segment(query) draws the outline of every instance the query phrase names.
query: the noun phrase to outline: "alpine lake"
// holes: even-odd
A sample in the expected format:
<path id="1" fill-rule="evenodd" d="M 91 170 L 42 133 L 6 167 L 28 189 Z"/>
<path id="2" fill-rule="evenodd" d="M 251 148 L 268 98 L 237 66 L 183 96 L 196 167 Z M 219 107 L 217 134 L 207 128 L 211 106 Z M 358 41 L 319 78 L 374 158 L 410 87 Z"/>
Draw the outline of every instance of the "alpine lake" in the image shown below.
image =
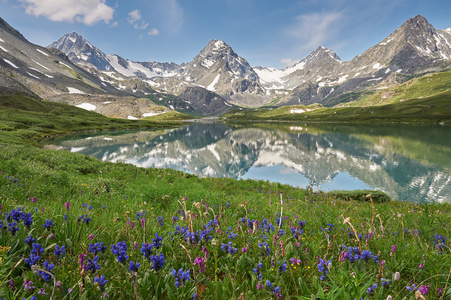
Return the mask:
<path id="1" fill-rule="evenodd" d="M 177 128 L 142 131 L 114 131 L 91 134 L 72 135 L 47 141 L 47 147 L 76 152 L 95 157 L 103 161 L 128 163 L 145 168 L 171 168 L 204 177 L 226 177 L 240 179 L 256 179 L 325 191 L 338 190 L 360 190 L 365 189 L 382 190 L 395 200 L 421 203 L 434 201 L 451 203 L 451 127 L 447 125 L 415 125 L 407 124 L 385 125 L 352 124 L 251 123 L 230 125 L 220 122 L 195 122 L 191 124 Z"/>

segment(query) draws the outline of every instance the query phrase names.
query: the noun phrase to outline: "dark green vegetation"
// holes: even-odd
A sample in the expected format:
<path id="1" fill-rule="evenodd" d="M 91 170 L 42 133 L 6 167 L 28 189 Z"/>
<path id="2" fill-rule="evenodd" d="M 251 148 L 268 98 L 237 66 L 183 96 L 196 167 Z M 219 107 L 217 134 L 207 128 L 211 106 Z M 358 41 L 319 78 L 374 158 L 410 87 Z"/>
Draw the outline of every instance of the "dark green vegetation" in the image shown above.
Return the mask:
<path id="1" fill-rule="evenodd" d="M 0 297 L 6 299 L 49 299 L 51 294 L 56 299 L 97 299 L 108 296 L 112 299 L 312 299 L 313 294 L 318 299 L 384 299 L 388 297 L 414 299 L 417 292 L 427 299 L 451 299 L 451 256 L 450 246 L 451 206 L 434 204 L 418 205 L 393 201 L 378 203 L 365 197 L 364 201 L 349 201 L 350 194 L 326 194 L 260 181 L 207 178 L 203 179 L 177 171 L 139 168 L 131 165 L 107 163 L 75 153 L 47 150 L 34 147 L 43 136 L 75 130 L 94 130 L 118 127 L 124 128 L 151 124 L 144 122 L 108 119 L 82 110 L 51 104 L 36 102 L 32 111 L 1 107 L 0 172 L 1 235 L 0 246 Z"/>
<path id="2" fill-rule="evenodd" d="M 24 143 L 37 145 L 40 140 L 50 135 L 66 134 L 71 132 L 84 131 L 91 131 L 121 129 L 136 128 L 151 128 L 164 126 L 157 121 L 144 119 L 136 121 L 121 119 L 113 119 L 82 109 L 72 106 L 51 102 L 43 101 L 17 94 L 0 96 L 0 143 Z M 168 127 L 167 123 L 163 125 Z"/>
<path id="3" fill-rule="evenodd" d="M 315 122 L 386 123 L 401 122 L 430 123 L 451 122 L 451 71 L 429 74 L 422 77 L 413 79 L 405 83 L 373 93 L 348 94 L 352 99 L 359 98 L 355 101 L 344 103 L 332 108 L 319 108 L 315 105 L 305 106 L 291 106 L 274 109 L 236 110 L 231 111 L 223 117 L 230 121 L 255 120 L 273 120 Z M 291 113 L 291 110 L 314 109 L 303 113 Z"/>

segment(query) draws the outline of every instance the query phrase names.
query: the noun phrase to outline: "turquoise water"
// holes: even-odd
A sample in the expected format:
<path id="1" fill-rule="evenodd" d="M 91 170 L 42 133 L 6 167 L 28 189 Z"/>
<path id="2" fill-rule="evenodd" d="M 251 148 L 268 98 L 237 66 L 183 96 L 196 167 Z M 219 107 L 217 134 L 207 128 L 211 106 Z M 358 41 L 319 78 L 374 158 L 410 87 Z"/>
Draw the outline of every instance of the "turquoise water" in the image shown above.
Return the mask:
<path id="1" fill-rule="evenodd" d="M 398 125 L 394 126 L 335 125 L 326 125 L 252 124 L 232 127 L 221 123 L 197 123 L 176 129 L 144 132 L 112 132 L 94 136 L 71 136 L 70 139 L 54 141 L 61 149 L 90 155 L 104 161 L 123 162 L 143 167 L 172 168 L 201 176 L 226 177 L 241 179 L 260 179 L 303 187 L 311 186 L 314 190 L 339 190 L 372 189 L 383 190 L 395 199 L 402 201 L 419 202 L 432 201 L 451 202 L 451 128 L 439 125 L 421 126 Z"/>

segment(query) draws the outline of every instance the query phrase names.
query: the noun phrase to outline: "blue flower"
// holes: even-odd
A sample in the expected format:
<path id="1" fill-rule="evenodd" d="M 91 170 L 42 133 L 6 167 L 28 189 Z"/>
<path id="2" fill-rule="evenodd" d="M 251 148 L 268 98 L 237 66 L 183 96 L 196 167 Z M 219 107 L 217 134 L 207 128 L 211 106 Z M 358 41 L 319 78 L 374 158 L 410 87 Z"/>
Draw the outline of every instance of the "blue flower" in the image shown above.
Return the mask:
<path id="1" fill-rule="evenodd" d="M 58 256 L 58 258 L 61 258 L 62 254 L 64 254 L 66 250 L 65 247 L 66 246 L 61 246 L 61 247 L 60 249 L 58 245 L 57 244 L 54 251 L 54 255 Z"/>
<path id="2" fill-rule="evenodd" d="M 10 231 L 13 236 L 15 235 L 18 230 L 19 232 L 20 227 L 15 227 L 18 226 L 16 221 L 12 222 L 14 223 L 8 223 L 8 229 L 6 230 Z"/>
<path id="3" fill-rule="evenodd" d="M 136 265 L 133 261 L 129 261 L 129 271 L 132 272 L 138 272 L 139 266 L 140 268 L 140 263 L 136 263 Z"/>
<path id="4" fill-rule="evenodd" d="M 164 260 L 164 256 L 161 252 L 159 256 L 156 255 L 152 256 L 151 257 L 151 261 L 153 264 L 151 268 L 155 270 L 156 271 L 160 270 L 164 266 L 165 262 Z"/>
<path id="5" fill-rule="evenodd" d="M 89 259 L 88 260 L 88 264 L 86 266 L 86 270 L 92 272 L 90 273 L 94 273 L 97 272 L 95 271 L 100 269 L 100 265 L 98 263 L 99 257 L 97 256 L 95 256 L 93 260 Z"/>
<path id="6" fill-rule="evenodd" d="M 233 254 L 237 252 L 237 248 L 232 247 L 232 243 L 230 242 L 227 244 L 223 244 L 223 242 L 221 248 L 224 252 L 225 251 L 229 254 Z"/>
<path id="7" fill-rule="evenodd" d="M 183 268 L 182 268 L 177 272 L 174 268 L 172 271 L 172 276 L 175 277 L 175 284 L 176 288 L 179 288 L 180 285 L 184 285 L 186 283 L 184 282 L 190 281 L 190 270 L 188 270 L 185 272 L 184 273 Z"/>
<path id="8" fill-rule="evenodd" d="M 46 220 L 43 225 L 44 230 L 45 229 L 49 229 L 54 226 L 53 222 L 50 218 L 50 220 Z"/>
<path id="9" fill-rule="evenodd" d="M 158 233 L 155 233 L 155 239 L 152 239 L 153 245 L 156 249 L 159 249 L 162 245 L 163 237 L 158 235 Z"/>
<path id="10" fill-rule="evenodd" d="M 98 242 L 94 244 L 90 243 L 89 246 L 88 251 L 93 254 L 96 255 L 100 252 L 105 253 L 106 249 L 106 248 L 103 243 L 104 242 Z"/>
<path id="11" fill-rule="evenodd" d="M 117 258 L 117 262 L 122 263 L 129 259 L 127 253 L 126 255 L 127 247 L 125 241 L 121 242 L 118 242 L 116 245 L 112 244 L 111 247 L 111 251 Z"/>
<path id="12" fill-rule="evenodd" d="M 106 280 L 104 275 L 100 275 L 102 276 L 96 277 L 94 279 L 94 283 L 99 285 L 99 286 L 102 292 L 103 291 L 105 290 L 105 286 L 108 281 Z"/>
<path id="13" fill-rule="evenodd" d="M 52 276 L 42 271 L 38 271 L 38 276 L 41 276 L 46 282 L 50 282 L 49 281 Z M 45 261 L 44 264 L 45 271 L 46 270 L 50 272 L 53 270 L 54 266 L 54 264 L 47 261 Z"/>
<path id="14" fill-rule="evenodd" d="M 151 257 L 151 256 L 153 252 L 153 244 L 146 243 L 142 243 L 141 252 L 149 261 Z"/>

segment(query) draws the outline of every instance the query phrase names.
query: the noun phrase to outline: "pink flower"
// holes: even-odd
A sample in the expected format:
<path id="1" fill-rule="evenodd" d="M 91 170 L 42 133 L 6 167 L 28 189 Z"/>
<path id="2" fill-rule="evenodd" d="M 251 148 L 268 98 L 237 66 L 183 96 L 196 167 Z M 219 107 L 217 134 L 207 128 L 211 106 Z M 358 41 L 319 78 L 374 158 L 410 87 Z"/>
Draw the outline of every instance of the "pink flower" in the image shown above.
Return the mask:
<path id="1" fill-rule="evenodd" d="M 88 236 L 91 241 L 94 237 L 94 234 L 91 234 Z"/>
<path id="2" fill-rule="evenodd" d="M 142 218 L 140 222 L 141 222 L 141 227 L 144 228 L 145 226 L 145 222 L 146 222 L 145 218 Z"/>
<path id="3" fill-rule="evenodd" d="M 205 269 L 204 260 L 202 257 L 196 257 L 194 261 L 194 263 L 198 265 L 200 268 L 200 272 L 203 273 Z"/>
<path id="4" fill-rule="evenodd" d="M 421 264 L 417 267 L 419 267 L 419 269 L 423 269 L 424 267 L 425 266 Z"/>
<path id="5" fill-rule="evenodd" d="M 135 251 L 138 247 L 138 243 L 136 241 L 134 244 L 134 249 Z"/>
<path id="6" fill-rule="evenodd" d="M 70 204 L 71 203 L 67 202 L 64 204 L 68 212 L 69 212 Z"/>
<path id="7" fill-rule="evenodd" d="M 396 248 L 396 246 L 394 245 L 392 245 L 391 250 L 393 253 L 395 252 Z"/>

